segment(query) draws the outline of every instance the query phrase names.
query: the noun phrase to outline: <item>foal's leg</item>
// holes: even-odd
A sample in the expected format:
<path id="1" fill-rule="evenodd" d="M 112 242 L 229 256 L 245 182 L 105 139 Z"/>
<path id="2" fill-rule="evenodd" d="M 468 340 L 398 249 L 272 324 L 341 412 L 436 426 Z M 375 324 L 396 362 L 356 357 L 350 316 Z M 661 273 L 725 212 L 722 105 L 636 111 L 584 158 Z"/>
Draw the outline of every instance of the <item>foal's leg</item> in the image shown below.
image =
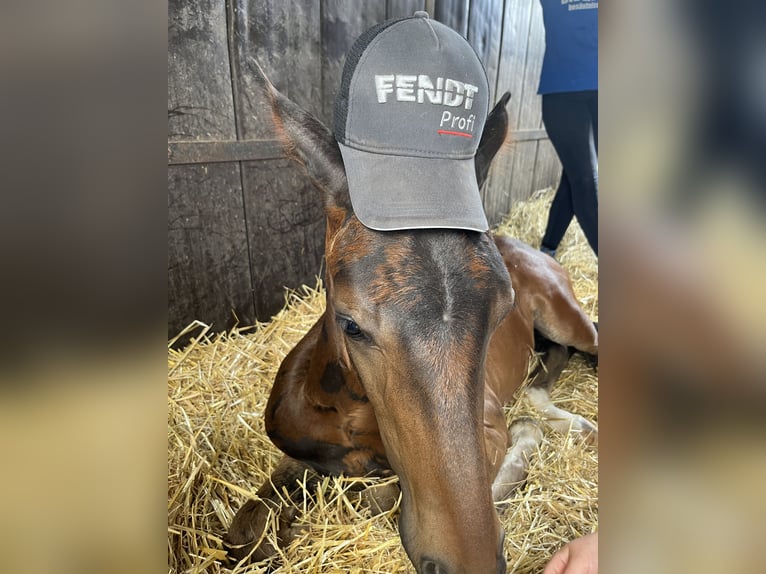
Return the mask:
<path id="1" fill-rule="evenodd" d="M 537 449 L 543 438 L 542 430 L 537 422 L 530 418 L 522 417 L 512 423 L 508 432 L 511 444 L 492 484 L 492 493 L 493 499 L 496 503 L 505 500 L 510 497 L 514 490 L 526 480 L 529 466 L 529 458 Z"/>
<path id="2" fill-rule="evenodd" d="M 563 434 L 573 431 L 581 434 L 583 440 L 590 444 L 597 444 L 597 430 L 595 425 L 580 415 L 573 414 L 552 404 L 548 390 L 558 378 L 568 361 L 570 353 L 565 346 L 544 339 L 543 357 L 532 376 L 532 380 L 525 392 L 531 403 L 544 415 L 546 423 L 555 430 Z M 520 418 L 513 422 L 509 430 L 511 445 L 492 485 L 493 499 L 497 502 L 507 499 L 516 488 L 526 480 L 530 457 L 538 447 L 543 437 L 542 430 L 534 420 L 527 418 Z"/>
<path id="3" fill-rule="evenodd" d="M 547 342 L 548 346 L 544 351 L 541 364 L 534 373 L 532 381 L 526 390 L 526 395 L 530 401 L 545 417 L 546 423 L 559 433 L 567 434 L 570 430 L 579 434 L 589 444 L 597 445 L 597 430 L 596 425 L 580 415 L 574 414 L 555 406 L 551 401 L 549 390 L 567 364 L 569 357 L 569 352 L 566 347 L 552 342 Z"/>
<path id="4" fill-rule="evenodd" d="M 536 421 L 527 417 L 515 419 L 508 429 L 501 405 L 490 388 L 485 388 L 484 426 L 485 438 L 488 460 L 495 477 L 492 484 L 493 499 L 496 503 L 508 499 L 515 489 L 521 485 L 527 478 L 530 458 L 538 448 L 543 438 L 542 426 Z M 564 356 L 554 356 L 558 361 L 547 370 L 540 364 L 533 376 L 533 384 L 543 385 L 556 378 L 564 367 L 568 358 L 564 347 Z M 502 456 L 501 464 L 496 464 L 496 460 Z"/>
<path id="5" fill-rule="evenodd" d="M 537 449 L 543 437 L 541 426 L 532 419 L 523 417 L 516 420 L 508 428 L 502 405 L 491 388 L 485 388 L 484 425 L 485 448 L 490 476 L 495 476 L 491 486 L 493 499 L 496 503 L 508 499 L 515 489 L 526 480 L 530 457 Z"/>
<path id="6" fill-rule="evenodd" d="M 309 466 L 284 455 L 268 480 L 260 487 L 256 494 L 256 498 L 249 500 L 237 513 L 227 533 L 222 540 L 228 555 L 228 566 L 232 567 L 238 562 L 249 557 L 249 561 L 259 561 L 271 557 L 277 552 L 268 534 L 269 527 L 275 523 L 277 528 L 276 538 L 280 547 L 286 546 L 298 533 L 292 526 L 297 514 L 297 507 L 293 503 L 301 488 L 297 482 L 307 476 L 307 488 L 317 483 L 318 476 Z"/>
<path id="7" fill-rule="evenodd" d="M 558 278 L 546 284 L 547 297 L 538 299 L 537 306 L 534 310 L 534 326 L 536 331 L 548 340 L 565 346 L 572 347 L 588 355 L 598 357 L 598 331 L 595 325 L 582 309 L 573 291 L 570 279 L 563 268 L 554 261 L 549 262 L 550 272 Z"/>

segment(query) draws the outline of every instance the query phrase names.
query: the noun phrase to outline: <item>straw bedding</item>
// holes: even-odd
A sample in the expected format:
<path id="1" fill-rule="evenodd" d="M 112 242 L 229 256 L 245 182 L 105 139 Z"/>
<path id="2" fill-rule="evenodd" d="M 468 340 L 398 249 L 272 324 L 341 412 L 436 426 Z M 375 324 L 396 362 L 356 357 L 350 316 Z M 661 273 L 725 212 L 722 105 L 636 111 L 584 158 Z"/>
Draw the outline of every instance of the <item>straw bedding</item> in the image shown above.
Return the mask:
<path id="1" fill-rule="evenodd" d="M 269 322 L 212 336 L 204 324 L 195 322 L 186 329 L 196 336 L 183 350 L 168 350 L 168 568 L 171 573 L 227 572 L 217 561 L 223 556 L 221 540 L 238 508 L 266 481 L 281 455 L 265 435 L 262 415 L 274 377 L 281 361 L 322 313 L 325 302 L 321 283 L 288 294 L 285 308 Z M 598 529 L 598 452 L 574 438 L 547 431 L 543 444 L 531 461 L 528 482 L 516 491 L 500 515 L 506 532 L 505 551 L 509 572 L 540 572 L 550 555 L 566 541 Z M 313 490 L 304 492 L 303 510 L 296 522 L 302 533 L 271 560 L 234 569 L 235 574 L 247 572 L 304 573 L 380 573 L 415 572 L 399 542 L 397 527 L 398 505 L 384 513 L 372 511 L 350 478 L 326 478 Z M 559 248 L 558 258 L 571 274 L 577 296 L 590 316 L 597 320 L 597 262 L 575 222 Z M 551 394 L 555 404 L 597 422 L 597 375 L 576 354 Z M 517 205 L 495 232 L 512 235 L 537 246 L 543 231 L 552 194 L 549 189 Z M 508 420 L 524 415 L 539 418 L 539 414 L 523 400 L 507 409 Z M 364 481 L 372 488 L 397 479 Z"/>

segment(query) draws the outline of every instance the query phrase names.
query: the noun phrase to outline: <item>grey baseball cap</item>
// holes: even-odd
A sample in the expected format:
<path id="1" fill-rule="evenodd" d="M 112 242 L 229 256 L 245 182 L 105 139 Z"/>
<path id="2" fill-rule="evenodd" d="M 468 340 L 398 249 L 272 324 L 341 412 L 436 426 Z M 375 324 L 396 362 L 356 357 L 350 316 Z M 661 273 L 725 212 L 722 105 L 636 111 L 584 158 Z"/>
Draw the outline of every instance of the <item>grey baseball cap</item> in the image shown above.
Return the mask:
<path id="1" fill-rule="evenodd" d="M 424 228 L 456 228 L 484 232 L 488 227 L 475 174 L 474 159 L 488 111 L 489 91 L 486 73 L 476 53 L 465 39 L 447 26 L 430 19 L 426 12 L 417 12 L 414 17 L 384 22 L 369 29 L 358 38 L 346 58 L 341 88 L 335 104 L 334 127 L 346 170 L 353 210 L 364 226 L 381 231 Z"/>

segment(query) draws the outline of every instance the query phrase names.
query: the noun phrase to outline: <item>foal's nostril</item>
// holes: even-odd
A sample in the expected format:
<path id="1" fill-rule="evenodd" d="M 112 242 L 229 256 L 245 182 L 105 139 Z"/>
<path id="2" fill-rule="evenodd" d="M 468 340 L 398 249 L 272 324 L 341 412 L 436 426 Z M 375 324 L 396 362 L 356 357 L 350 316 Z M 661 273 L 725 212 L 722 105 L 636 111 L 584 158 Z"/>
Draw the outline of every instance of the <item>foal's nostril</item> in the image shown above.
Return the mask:
<path id="1" fill-rule="evenodd" d="M 448 570 L 441 565 L 434 561 L 429 559 L 425 559 L 421 561 L 420 570 L 419 568 L 420 574 L 448 574 Z"/>

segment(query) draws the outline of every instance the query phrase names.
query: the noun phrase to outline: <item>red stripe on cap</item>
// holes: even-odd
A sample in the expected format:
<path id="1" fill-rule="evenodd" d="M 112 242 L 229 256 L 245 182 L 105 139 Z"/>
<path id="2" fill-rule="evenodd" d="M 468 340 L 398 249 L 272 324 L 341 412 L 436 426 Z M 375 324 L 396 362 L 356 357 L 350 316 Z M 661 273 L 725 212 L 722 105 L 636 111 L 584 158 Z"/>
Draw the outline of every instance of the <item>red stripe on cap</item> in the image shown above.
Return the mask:
<path id="1" fill-rule="evenodd" d="M 471 135 L 473 134 L 463 132 L 459 132 L 443 130 L 437 130 L 437 133 L 441 135 L 452 135 L 465 137 L 470 138 L 474 137 Z"/>

